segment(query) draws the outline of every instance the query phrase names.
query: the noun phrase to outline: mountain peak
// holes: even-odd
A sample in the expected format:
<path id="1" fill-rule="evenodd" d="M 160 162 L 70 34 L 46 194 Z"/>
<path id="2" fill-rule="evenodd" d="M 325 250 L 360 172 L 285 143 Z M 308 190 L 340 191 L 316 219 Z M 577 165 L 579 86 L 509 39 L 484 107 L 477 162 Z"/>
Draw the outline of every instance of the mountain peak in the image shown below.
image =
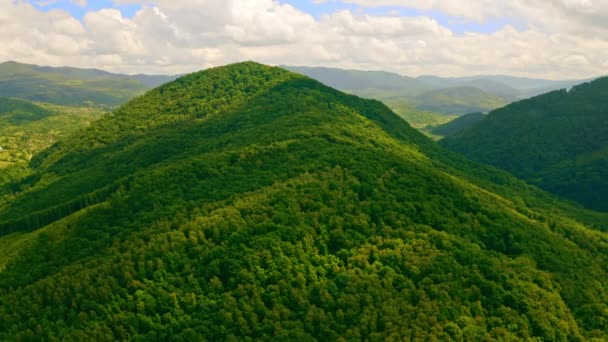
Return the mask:
<path id="1" fill-rule="evenodd" d="M 44 160 L 46 165 L 60 159 L 60 156 L 78 149 L 85 151 L 112 145 L 126 139 L 135 139 L 144 135 L 152 134 L 163 127 L 175 127 L 181 125 L 192 126 L 219 115 L 225 118 L 219 125 L 228 125 L 227 115 L 247 109 L 246 113 L 252 113 L 251 109 L 257 106 L 272 107 L 277 103 L 285 105 L 289 104 L 290 108 L 275 109 L 278 112 L 299 115 L 308 110 L 326 113 L 317 119 L 316 123 L 333 118 L 330 114 L 343 107 L 355 106 L 363 116 L 376 121 L 389 132 L 400 139 L 413 140 L 426 144 L 425 138 L 378 101 L 361 99 L 355 96 L 342 93 L 308 77 L 276 67 L 269 66 L 254 62 L 243 62 L 220 67 L 212 68 L 189 74 L 154 89 L 131 101 L 93 125 L 89 131 L 83 132 L 81 137 L 60 143 L 34 159 L 37 166 Z M 242 114 L 232 119 L 240 122 L 234 124 L 238 127 L 248 120 L 252 126 L 271 117 L 269 111 L 260 111 L 246 117 Z M 94 144 L 90 141 L 94 136 Z"/>

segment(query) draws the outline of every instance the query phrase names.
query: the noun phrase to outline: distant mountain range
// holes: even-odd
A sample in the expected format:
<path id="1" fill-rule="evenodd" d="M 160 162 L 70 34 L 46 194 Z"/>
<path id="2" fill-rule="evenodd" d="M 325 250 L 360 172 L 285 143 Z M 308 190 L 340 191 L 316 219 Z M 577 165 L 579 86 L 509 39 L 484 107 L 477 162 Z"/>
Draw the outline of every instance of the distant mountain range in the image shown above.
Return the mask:
<path id="1" fill-rule="evenodd" d="M 487 112 L 501 107 L 512 102 L 558 89 L 569 88 L 584 81 L 578 80 L 567 80 L 561 81 L 503 76 L 476 76 L 470 77 L 448 78 L 433 76 L 422 76 L 414 78 L 392 73 L 380 71 L 364 71 L 317 67 L 285 66 L 286 69 L 306 75 L 332 87 L 364 97 L 381 100 L 399 113 L 396 103 L 408 102 L 411 106 L 421 110 L 433 112 L 445 115 L 462 115 L 472 112 Z M 407 116 L 403 117 L 408 120 Z"/>
<path id="2" fill-rule="evenodd" d="M 48 67 L 12 62 L 0 63 L 0 96 L 17 98 L 32 101 L 52 103 L 61 105 L 82 106 L 114 107 L 124 103 L 136 96 L 142 94 L 147 90 L 178 77 L 177 76 L 129 75 L 115 74 L 96 69 L 83 69 L 67 67 Z"/>

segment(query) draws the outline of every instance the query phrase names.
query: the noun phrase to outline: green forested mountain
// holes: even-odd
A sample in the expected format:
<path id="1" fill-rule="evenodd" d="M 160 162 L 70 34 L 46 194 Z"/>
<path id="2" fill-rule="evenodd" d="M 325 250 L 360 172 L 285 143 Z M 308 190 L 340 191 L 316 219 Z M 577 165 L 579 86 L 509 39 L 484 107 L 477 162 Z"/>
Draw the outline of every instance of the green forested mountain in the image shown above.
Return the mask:
<path id="1" fill-rule="evenodd" d="M 559 195 L 579 202 L 590 208 L 608 212 L 608 100 L 608 78 L 603 78 L 577 86 L 568 91 L 561 90 L 516 103 L 490 113 L 487 118 L 469 130 L 444 140 L 443 145 L 475 160 L 491 164 L 505 169 L 533 184 Z"/>
<path id="2" fill-rule="evenodd" d="M 438 146 L 402 120 L 381 103 L 344 94 L 301 75 L 253 63 L 243 63 L 191 74 L 152 90 L 33 158 L 34 174 L 4 189 L 0 213 L 0 339 L 89 340 L 392 340 L 428 339 L 447 340 L 528 340 L 577 341 L 608 338 L 608 281 L 606 217 L 576 208 L 490 167 L 475 164 Z"/>
<path id="3" fill-rule="evenodd" d="M 93 106 L 114 107 L 124 103 L 151 88 L 174 79 L 174 76 L 162 76 L 140 75 L 130 76 L 113 74 L 101 70 L 72 68 L 64 67 L 60 68 L 46 67 L 14 62 L 0 63 L 0 96 L 18 98 L 33 101 L 53 103 L 58 105 L 81 106 Z"/>
<path id="4" fill-rule="evenodd" d="M 431 133 L 438 136 L 446 137 L 458 134 L 462 132 L 463 130 L 468 129 L 480 121 L 487 117 L 487 115 L 483 113 L 476 112 L 474 113 L 470 113 L 459 117 L 446 123 L 442 124 L 433 127 L 427 128 Z"/>

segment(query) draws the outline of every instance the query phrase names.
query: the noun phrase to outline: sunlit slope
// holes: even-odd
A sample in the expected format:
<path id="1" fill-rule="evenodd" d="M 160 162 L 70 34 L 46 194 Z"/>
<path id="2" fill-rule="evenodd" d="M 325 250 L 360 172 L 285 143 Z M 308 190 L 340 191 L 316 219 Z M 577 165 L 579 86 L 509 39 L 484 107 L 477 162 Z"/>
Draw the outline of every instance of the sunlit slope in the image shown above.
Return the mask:
<path id="1" fill-rule="evenodd" d="M 27 163 L 34 154 L 48 147 L 60 139 L 84 127 L 101 116 L 102 112 L 95 109 L 79 107 L 69 107 L 39 103 L 35 104 L 27 101 L 0 97 L 0 203 L 6 190 L 4 186 L 29 174 L 29 167 Z"/>

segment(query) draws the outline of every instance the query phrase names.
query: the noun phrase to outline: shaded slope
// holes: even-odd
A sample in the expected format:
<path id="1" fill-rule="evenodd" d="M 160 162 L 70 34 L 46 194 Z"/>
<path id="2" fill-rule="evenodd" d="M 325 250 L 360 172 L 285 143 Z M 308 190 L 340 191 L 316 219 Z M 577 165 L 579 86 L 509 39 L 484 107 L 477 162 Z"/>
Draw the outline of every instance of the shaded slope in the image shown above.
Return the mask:
<path id="1" fill-rule="evenodd" d="M 429 131 L 434 134 L 445 137 L 454 135 L 459 133 L 471 127 L 486 117 L 486 114 L 480 113 L 469 113 L 455 119 L 444 124 L 429 128 Z"/>
<path id="2" fill-rule="evenodd" d="M 6 98 L 0 97 L 0 127 L 11 125 L 22 125 L 34 121 L 43 119 L 53 114 L 53 112 L 32 103 L 15 99 Z"/>
<path id="3" fill-rule="evenodd" d="M 556 194 L 579 202 L 590 208 L 608 211 L 608 170 L 605 166 L 608 161 L 608 103 L 606 99 L 608 95 L 608 78 L 605 78 L 574 87 L 571 91 L 557 91 L 519 102 L 493 112 L 483 121 L 470 130 L 444 140 L 442 144 L 475 160 L 491 164 L 503 168 L 528 181 Z"/>
<path id="4" fill-rule="evenodd" d="M 146 94 L 37 157 L 38 177 L 32 177 L 0 212 L 5 245 L 13 252 L 4 257 L 5 269 L 0 275 L 0 338 L 119 339 L 295 339 L 410 339 L 414 337 L 446 339 L 523 339 L 534 336 L 549 340 L 581 340 L 592 336 L 605 337 L 603 316 L 608 296 L 600 280 L 606 279 L 606 236 L 566 216 L 562 209 L 547 209 L 528 203 L 556 201 L 501 173 L 479 165 L 480 180 L 467 172 L 477 166 L 440 149 L 380 103 L 346 95 L 302 76 L 251 62 L 189 75 Z M 481 188 L 492 177 L 501 183 Z M 499 194 L 517 191 L 519 199 Z"/>

